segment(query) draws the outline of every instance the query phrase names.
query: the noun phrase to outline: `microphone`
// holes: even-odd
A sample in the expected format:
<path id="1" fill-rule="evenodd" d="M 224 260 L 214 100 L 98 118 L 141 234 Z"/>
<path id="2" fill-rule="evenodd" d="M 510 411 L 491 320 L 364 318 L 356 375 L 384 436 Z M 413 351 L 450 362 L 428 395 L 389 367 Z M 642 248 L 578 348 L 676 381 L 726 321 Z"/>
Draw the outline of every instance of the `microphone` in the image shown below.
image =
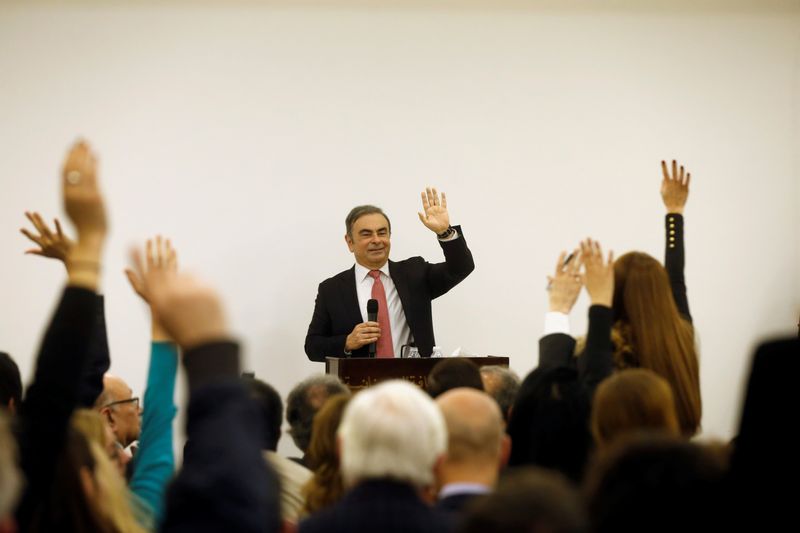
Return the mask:
<path id="1" fill-rule="evenodd" d="M 369 299 L 367 303 L 367 317 L 368 321 L 373 322 L 377 322 L 378 318 L 378 311 L 379 305 L 377 299 Z M 374 342 L 369 344 L 369 357 L 374 358 L 376 355 L 376 343 Z"/>

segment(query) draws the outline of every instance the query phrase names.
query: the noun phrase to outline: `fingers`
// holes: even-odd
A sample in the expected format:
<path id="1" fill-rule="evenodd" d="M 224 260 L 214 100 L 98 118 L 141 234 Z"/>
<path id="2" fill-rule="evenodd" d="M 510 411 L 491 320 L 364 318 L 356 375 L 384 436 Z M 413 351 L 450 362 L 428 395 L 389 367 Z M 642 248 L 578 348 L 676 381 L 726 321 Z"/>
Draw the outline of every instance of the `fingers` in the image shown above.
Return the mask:
<path id="1" fill-rule="evenodd" d="M 57 219 L 59 218 L 54 218 L 54 224 L 56 228 L 57 234 L 60 240 L 64 240 L 65 237 L 59 220 Z"/>
<path id="2" fill-rule="evenodd" d="M 676 160 L 673 159 L 672 162 L 672 175 L 671 179 L 677 179 L 678 174 L 677 173 L 677 164 Z"/>
<path id="3" fill-rule="evenodd" d="M 443 208 L 447 208 L 447 203 L 446 196 L 444 192 L 442 192 L 441 195 L 441 205 Z"/>
<path id="4" fill-rule="evenodd" d="M 684 168 L 681 164 L 680 169 L 679 177 L 679 181 L 682 185 L 684 182 Z"/>
<path id="5" fill-rule="evenodd" d="M 663 159 L 661 162 L 663 177 L 664 181 L 669 181 L 670 178 L 666 163 Z"/>
<path id="6" fill-rule="evenodd" d="M 131 261 L 133 265 L 133 270 L 140 280 L 144 277 L 146 270 L 144 261 L 141 252 L 138 248 L 134 248 L 131 253 Z"/>
<path id="7" fill-rule="evenodd" d="M 155 264 L 154 254 L 155 252 L 152 239 L 148 239 L 146 242 L 146 261 L 147 269 L 145 272 L 143 269 L 142 273 L 152 270 L 154 268 Z"/>
<path id="8" fill-rule="evenodd" d="M 566 258 L 566 252 L 562 251 L 559 255 L 556 266 L 555 271 L 555 272 L 557 276 L 561 271 L 564 266 L 565 256 Z"/>
<path id="9" fill-rule="evenodd" d="M 142 282 L 138 275 L 131 269 L 125 269 L 124 272 L 129 282 L 132 287 L 137 293 L 141 292 L 141 288 Z"/>
<path id="10" fill-rule="evenodd" d="M 423 210 L 427 213 L 428 210 L 430 206 L 428 195 L 427 196 L 426 191 L 421 192 L 421 197 L 423 208 Z"/>
<path id="11" fill-rule="evenodd" d="M 684 185 L 687 189 L 689 186 L 691 178 L 691 174 L 689 173 L 687 173 L 685 183 L 684 181 Z"/>
<path id="12" fill-rule="evenodd" d="M 613 251 L 610 250 L 608 254 L 608 265 L 612 265 L 614 261 L 614 255 Z"/>
<path id="13" fill-rule="evenodd" d="M 23 228 L 20 228 L 20 232 L 24 235 L 30 240 L 40 246 L 42 246 L 41 238 L 30 233 L 27 229 Z"/>

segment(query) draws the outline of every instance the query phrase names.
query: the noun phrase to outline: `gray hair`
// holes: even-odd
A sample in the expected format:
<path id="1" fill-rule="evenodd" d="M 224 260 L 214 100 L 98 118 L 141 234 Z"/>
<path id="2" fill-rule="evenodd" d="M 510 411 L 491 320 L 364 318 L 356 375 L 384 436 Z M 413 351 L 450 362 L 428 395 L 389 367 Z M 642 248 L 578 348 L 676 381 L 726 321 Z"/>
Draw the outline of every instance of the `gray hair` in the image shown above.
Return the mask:
<path id="1" fill-rule="evenodd" d="M 381 208 L 373 205 L 361 205 L 353 208 L 347 216 L 345 222 L 347 235 L 352 238 L 352 228 L 354 223 L 363 216 L 371 214 L 380 214 L 387 220 L 389 232 L 391 233 L 391 223 L 388 217 Z"/>
<path id="2" fill-rule="evenodd" d="M 394 479 L 420 488 L 433 483 L 433 468 L 437 460 L 447 451 L 447 431 L 443 415 L 433 400 L 418 387 L 402 380 L 390 380 L 362 391 L 353 397 L 346 409 L 337 433 L 341 443 L 341 471 L 345 485 L 350 486 L 367 479 Z"/>
<path id="3" fill-rule="evenodd" d="M 480 370 L 485 392 L 493 397 L 500 407 L 501 412 L 505 421 L 508 422 L 509 410 L 513 405 L 520 387 L 520 379 L 518 375 L 508 368 L 496 365 L 482 366 Z M 492 382 L 490 387 L 488 381 Z"/>
<path id="4" fill-rule="evenodd" d="M 286 413 L 286 419 L 290 426 L 289 432 L 296 446 L 305 453 L 310 443 L 314 416 L 328 398 L 336 394 L 349 394 L 349 390 L 337 377 L 332 375 L 317 374 L 309 377 L 297 384 L 290 392 L 287 398 Z"/>
<path id="5" fill-rule="evenodd" d="M 1 408 L 0 411 L 0 522 L 14 512 L 23 484 L 23 478 L 17 463 L 17 447 L 16 442 L 11 432 L 7 417 Z"/>

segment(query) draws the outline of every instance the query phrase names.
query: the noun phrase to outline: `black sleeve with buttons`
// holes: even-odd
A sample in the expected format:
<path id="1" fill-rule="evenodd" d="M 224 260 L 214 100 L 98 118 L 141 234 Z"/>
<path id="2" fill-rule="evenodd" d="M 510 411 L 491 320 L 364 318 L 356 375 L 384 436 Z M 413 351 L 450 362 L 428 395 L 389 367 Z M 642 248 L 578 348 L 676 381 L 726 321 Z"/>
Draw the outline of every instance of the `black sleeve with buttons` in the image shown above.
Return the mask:
<path id="1" fill-rule="evenodd" d="M 684 246 L 684 217 L 680 214 L 668 213 L 665 218 L 666 239 L 665 258 L 665 265 L 669 278 L 675 303 L 682 317 L 691 323 L 692 319 L 689 308 L 684 272 L 685 261 Z"/>

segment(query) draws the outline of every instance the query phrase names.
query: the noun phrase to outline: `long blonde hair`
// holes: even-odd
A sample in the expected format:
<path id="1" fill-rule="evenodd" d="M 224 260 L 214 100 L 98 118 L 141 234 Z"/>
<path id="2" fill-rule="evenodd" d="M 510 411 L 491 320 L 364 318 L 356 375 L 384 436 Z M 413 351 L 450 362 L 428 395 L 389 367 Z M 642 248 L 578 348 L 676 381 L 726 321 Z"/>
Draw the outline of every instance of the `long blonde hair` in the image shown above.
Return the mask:
<path id="1" fill-rule="evenodd" d="M 659 262 L 647 254 L 639 252 L 630 252 L 615 260 L 615 286 L 613 308 L 616 320 L 615 329 L 616 360 L 626 366 L 636 366 L 652 370 L 668 382 L 674 394 L 681 433 L 690 437 L 698 430 L 702 414 L 699 374 L 699 366 L 692 325 L 680 316 L 673 297 L 667 272 Z"/>

